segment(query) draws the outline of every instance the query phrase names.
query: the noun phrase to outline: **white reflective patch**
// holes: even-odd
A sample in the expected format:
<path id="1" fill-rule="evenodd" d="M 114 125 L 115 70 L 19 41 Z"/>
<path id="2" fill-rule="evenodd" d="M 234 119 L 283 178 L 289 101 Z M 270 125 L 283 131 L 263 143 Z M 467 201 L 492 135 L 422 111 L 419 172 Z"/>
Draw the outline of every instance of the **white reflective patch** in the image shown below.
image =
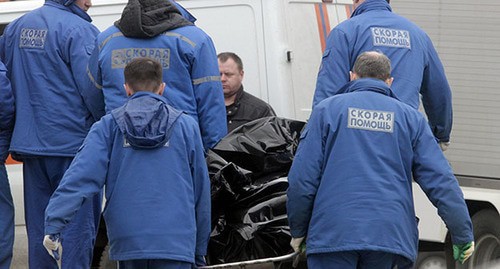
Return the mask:
<path id="1" fill-rule="evenodd" d="M 170 49 L 166 48 L 127 48 L 125 49 L 117 49 L 112 51 L 111 60 L 111 67 L 114 69 L 122 69 L 135 58 L 141 57 L 145 57 L 153 59 L 159 62 L 163 69 L 169 69 L 170 65 Z"/>
<path id="2" fill-rule="evenodd" d="M 383 111 L 369 110 L 357 108 L 348 108 L 348 128 L 360 129 L 374 131 L 388 132 L 392 133 L 394 126 L 394 112 Z"/>
<path id="3" fill-rule="evenodd" d="M 373 46 L 384 46 L 404 48 L 411 49 L 411 45 L 410 34 L 408 31 L 404 30 L 376 27 L 372 27 L 371 29 L 373 40 Z"/>
<path id="4" fill-rule="evenodd" d="M 43 49 L 47 36 L 47 29 L 37 29 L 23 28 L 22 30 L 21 28 L 19 48 L 30 48 Z"/>

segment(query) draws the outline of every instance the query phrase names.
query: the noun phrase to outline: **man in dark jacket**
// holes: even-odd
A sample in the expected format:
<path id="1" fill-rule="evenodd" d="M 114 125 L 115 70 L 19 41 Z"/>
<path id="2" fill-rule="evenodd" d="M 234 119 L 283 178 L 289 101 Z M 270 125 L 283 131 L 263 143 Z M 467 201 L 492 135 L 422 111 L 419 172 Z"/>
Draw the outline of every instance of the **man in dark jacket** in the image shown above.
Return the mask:
<path id="1" fill-rule="evenodd" d="M 6 28 L 0 40 L 0 57 L 6 64 L 16 103 L 16 118 L 10 148 L 14 157 L 23 161 L 24 209 L 29 248 L 29 268 L 54 268 L 57 264 L 46 252 L 41 244 L 43 237 L 43 224 L 44 212 L 49 199 L 84 139 L 92 124 L 104 114 L 102 90 L 92 90 L 85 76 L 87 63 L 93 48 L 98 29 L 90 23 L 91 19 L 86 11 L 91 7 L 91 0 L 46 0 L 44 5 L 11 22 Z M 85 201 L 84 205 L 77 214 L 76 221 L 61 235 L 69 239 L 63 243 L 65 250 L 62 259 L 63 267 L 75 269 L 89 269 L 91 262 L 94 242 L 101 209 L 101 199 L 97 196 Z"/>
<path id="2" fill-rule="evenodd" d="M 270 105 L 258 98 L 244 91 L 242 83 L 244 75 L 243 64 L 241 58 L 236 54 L 232 52 L 223 52 L 218 55 L 219 70 L 223 88 L 226 109 L 227 125 L 229 132 L 244 124 L 260 118 L 266 117 L 275 116 L 275 113 Z"/>
<path id="3" fill-rule="evenodd" d="M 164 96 L 173 107 L 183 111 L 194 118 L 199 125 L 205 149 L 213 147 L 228 132 L 224 121 L 225 113 L 221 82 L 219 77 L 215 49 L 212 41 L 208 35 L 190 21 L 184 18 L 172 2 L 163 0 L 129 0 L 120 20 L 99 35 L 89 63 L 89 75 L 94 84 L 95 88 L 103 91 L 107 112 L 123 105 L 127 99 L 126 93 L 123 87 L 123 69 L 133 58 L 142 57 L 149 57 L 161 63 L 163 70 L 163 75 L 166 85 Z"/>
<path id="4" fill-rule="evenodd" d="M 165 85 L 162 80 L 162 68 L 161 64 L 149 58 L 136 58 L 125 67 L 125 89 L 130 97 L 126 104 L 112 111 L 93 126 L 78 153 L 51 199 L 46 211 L 44 244 L 50 253 L 60 251 L 59 241 L 55 240 L 68 224 L 73 222 L 73 214 L 80 208 L 82 201 L 98 193 L 105 185 L 106 204 L 103 214 L 107 225 L 110 244 L 110 259 L 119 261 L 119 268 L 164 268 L 189 269 L 195 264 L 195 258 L 200 263 L 206 253 L 210 230 L 210 185 L 203 147 L 197 123 L 193 118 L 169 106 L 166 99 L 162 96 Z M 67 241 L 72 239 L 62 238 Z"/>
<path id="5" fill-rule="evenodd" d="M 349 72 L 352 68 L 357 56 L 365 51 L 376 50 L 381 51 L 390 58 L 394 69 L 392 74 L 394 78 L 392 89 L 399 99 L 418 110 L 421 96 L 424 108 L 427 115 L 432 132 L 444 151 L 448 146 L 452 127 L 452 112 L 451 91 L 442 64 L 430 39 L 425 32 L 416 25 L 405 18 L 393 13 L 388 0 L 355 0 L 353 5 L 355 9 L 350 19 L 343 22 L 333 29 L 329 35 L 318 76 L 313 103 L 313 108 L 325 98 L 337 94 L 340 88 L 349 81 Z"/>

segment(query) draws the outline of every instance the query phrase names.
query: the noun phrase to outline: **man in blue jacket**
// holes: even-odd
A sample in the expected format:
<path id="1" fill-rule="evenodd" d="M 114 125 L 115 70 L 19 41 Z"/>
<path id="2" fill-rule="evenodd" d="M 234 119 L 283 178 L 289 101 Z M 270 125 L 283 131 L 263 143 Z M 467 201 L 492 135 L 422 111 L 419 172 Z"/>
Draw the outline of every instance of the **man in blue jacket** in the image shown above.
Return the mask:
<path id="1" fill-rule="evenodd" d="M 417 258 L 418 233 L 412 194 L 412 176 L 429 198 L 448 227 L 456 253 L 456 259 L 463 263 L 472 253 L 474 248 L 472 224 L 461 190 L 446 159 L 436 143 L 424 117 L 416 109 L 399 101 L 391 91 L 390 62 L 385 55 L 372 51 L 362 53 L 354 65 L 351 82 L 341 89 L 342 93 L 326 99 L 316 106 L 305 129 L 302 133 L 298 149 L 288 177 L 289 183 L 287 207 L 292 237 L 291 245 L 297 251 L 306 236 L 307 240 L 308 269 L 329 268 L 357 269 L 368 268 L 391 269 L 396 265 L 400 268 L 408 268 Z"/>
<path id="2" fill-rule="evenodd" d="M 349 81 L 349 72 L 352 68 L 358 55 L 365 51 L 377 50 L 382 52 L 389 57 L 394 68 L 392 74 L 395 79 L 392 88 L 399 99 L 417 110 L 420 103 L 419 93 L 422 97 L 422 102 L 426 112 L 432 132 L 444 151 L 449 144 L 450 134 L 452 127 L 452 108 L 451 91 L 442 64 L 430 39 L 425 32 L 413 23 L 397 14 L 393 13 L 388 0 L 355 0 L 353 5 L 355 9 L 350 19 L 340 24 L 332 30 L 328 38 L 317 80 L 316 89 L 313 102 L 313 108 L 322 100 L 330 96 L 337 94 L 340 88 Z"/>
<path id="3" fill-rule="evenodd" d="M 162 96 L 165 85 L 162 80 L 162 68 L 161 64 L 149 58 L 136 58 L 125 67 L 125 89 L 130 98 L 126 104 L 112 111 L 93 126 L 86 139 L 49 203 L 46 212 L 44 245 L 50 253 L 60 251 L 59 241 L 55 239 L 63 232 L 67 223 L 71 223 L 74 212 L 78 211 L 82 202 L 100 192 L 105 185 L 106 204 L 103 214 L 107 225 L 110 244 L 110 259 L 119 261 L 119 268 L 191 268 L 195 262 L 195 258 L 200 261 L 206 253 L 210 230 L 210 182 L 204 156 L 204 152 L 198 125 L 193 118 L 169 106 L 167 100 Z"/>
<path id="4" fill-rule="evenodd" d="M 16 103 L 16 115 L 10 150 L 15 158 L 23 162 L 25 216 L 29 247 L 29 268 L 54 268 L 57 264 L 46 252 L 41 244 L 44 234 L 44 212 L 49 199 L 84 139 L 92 124 L 104 114 L 102 91 L 94 91 L 85 75 L 87 63 L 94 46 L 94 41 L 98 33 L 97 28 L 90 23 L 91 19 L 86 12 L 91 5 L 91 0 L 47 0 L 43 6 L 24 15 L 7 26 L 0 40 L 0 57 L 7 67 Z M 63 266 L 69 268 L 90 268 L 93 247 L 101 206 L 101 199 L 96 196 L 85 201 L 83 208 L 77 214 L 78 221 L 74 221 L 63 237 L 70 239 L 63 243 L 66 251 L 62 258 Z"/>
<path id="5" fill-rule="evenodd" d="M 190 21 L 184 18 L 172 2 L 163 0 L 130 0 L 123 12 L 120 20 L 99 35 L 96 41 L 96 45 L 89 64 L 89 76 L 94 83 L 96 89 L 102 90 L 105 98 L 106 111 L 108 112 L 124 104 L 127 99 L 123 86 L 123 67 L 135 57 L 149 57 L 156 60 L 162 64 L 164 78 L 167 90 L 164 94 L 170 105 L 185 112 L 196 120 L 199 125 L 205 150 L 211 148 L 227 133 L 225 107 L 216 54 L 212 41 L 208 35 Z"/>
<path id="6" fill-rule="evenodd" d="M 14 121 L 14 100 L 10 82 L 6 75 L 7 71 L 3 63 L 0 60 L 0 217 L 0 269 L 9 269 L 13 254 L 14 232 L 14 206 L 6 170 L 5 164 L 8 154 L 8 150 L 12 128 Z"/>

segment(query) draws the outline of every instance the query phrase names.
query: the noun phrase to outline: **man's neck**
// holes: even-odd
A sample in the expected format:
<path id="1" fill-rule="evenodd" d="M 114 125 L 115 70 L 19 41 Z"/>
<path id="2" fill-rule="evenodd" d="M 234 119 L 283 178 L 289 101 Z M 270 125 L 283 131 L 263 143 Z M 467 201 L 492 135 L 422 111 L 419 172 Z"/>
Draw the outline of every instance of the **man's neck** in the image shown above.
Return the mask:
<path id="1" fill-rule="evenodd" d="M 225 105 L 226 107 L 231 105 L 235 103 L 238 97 L 238 96 L 242 95 L 240 94 L 243 90 L 243 85 L 241 85 L 238 91 L 234 92 L 232 95 L 228 96 L 225 95 L 224 97 L 225 101 Z"/>
<path id="2" fill-rule="evenodd" d="M 224 102 L 225 100 L 225 106 L 229 106 L 233 104 L 234 104 L 234 103 L 236 99 L 236 94 L 234 94 L 228 97 L 225 97 Z"/>

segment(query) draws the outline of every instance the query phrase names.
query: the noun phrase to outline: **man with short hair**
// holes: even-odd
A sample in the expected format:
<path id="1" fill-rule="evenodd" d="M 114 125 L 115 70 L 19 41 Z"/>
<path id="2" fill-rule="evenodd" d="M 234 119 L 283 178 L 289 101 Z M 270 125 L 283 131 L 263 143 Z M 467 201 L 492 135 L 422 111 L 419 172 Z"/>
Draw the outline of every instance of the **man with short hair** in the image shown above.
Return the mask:
<path id="1" fill-rule="evenodd" d="M 97 28 L 91 24 L 91 18 L 86 12 L 92 5 L 91 0 L 46 0 L 43 6 L 28 13 L 10 23 L 0 38 L 0 58 L 5 62 L 15 98 L 16 114 L 10 149 L 13 157 L 23 162 L 23 179 L 25 215 L 28 241 L 29 268 L 56 268 L 56 261 L 48 255 L 41 243 L 43 238 L 44 212 L 50 197 L 57 187 L 63 175 L 83 141 L 92 124 L 104 114 L 102 91 L 98 90 L 93 91 L 85 77 L 87 63 L 94 46 L 94 40 L 99 32 Z M 85 200 L 82 209 L 76 213 L 75 221 L 62 233 L 64 250 L 62 261 L 63 268 L 86 269 L 90 268 L 102 201 L 98 195 Z"/>
<path id="2" fill-rule="evenodd" d="M 244 124 L 260 118 L 266 117 L 275 116 L 275 113 L 271 106 L 265 102 L 249 93 L 244 91 L 242 83 L 244 76 L 243 64 L 241 58 L 236 54 L 232 52 L 224 52 L 218 54 L 219 71 L 220 73 L 223 89 L 226 109 L 227 127 L 229 132 Z"/>
<path id="3" fill-rule="evenodd" d="M 110 259 L 118 260 L 120 269 L 154 268 L 191 269 L 194 264 L 203 264 L 203 258 L 206 254 L 210 231 L 210 182 L 198 125 L 193 118 L 171 107 L 163 96 L 165 85 L 162 79 L 163 70 L 161 64 L 149 58 L 136 58 L 126 65 L 124 71 L 125 89 L 129 98 L 126 104 L 112 111 L 93 126 L 74 160 L 51 199 L 46 211 L 44 244 L 50 253 L 60 251 L 60 244 L 56 239 L 69 223 L 73 223 L 73 213 L 79 210 L 82 202 L 98 193 L 105 187 L 106 203 L 103 215 L 106 222 L 110 245 Z"/>
<path id="4" fill-rule="evenodd" d="M 472 224 L 462 192 L 449 164 L 434 139 L 425 119 L 419 111 L 398 100 L 390 88 L 393 79 L 390 75 L 391 67 L 389 59 L 379 52 L 370 51 L 359 54 L 350 76 L 352 81 L 343 87 L 337 95 L 328 98 L 317 104 L 303 132 L 288 178 L 289 183 L 287 209 L 292 238 L 291 245 L 296 251 L 300 251 L 302 242 L 307 238 L 307 251 L 308 269 L 340 268 L 345 269 L 381 269 L 406 268 L 414 263 L 417 255 L 418 233 L 412 194 L 412 176 L 429 198 L 448 227 L 456 254 L 455 259 L 462 263 L 472 254 L 474 248 Z"/>
<path id="5" fill-rule="evenodd" d="M 420 104 L 420 95 L 432 131 L 442 150 L 446 150 L 449 144 L 452 125 L 452 106 L 451 91 L 440 59 L 430 39 L 425 32 L 416 25 L 403 17 L 393 13 L 388 0 L 353 0 L 354 11 L 351 18 L 339 24 L 330 32 L 327 42 L 317 80 L 313 103 L 313 108 L 322 100 L 338 93 L 340 88 L 349 81 L 348 73 L 352 68 L 358 55 L 365 51 L 376 50 L 380 51 L 389 57 L 394 68 L 393 75 L 395 79 L 392 89 L 399 99 L 417 110 Z"/>

